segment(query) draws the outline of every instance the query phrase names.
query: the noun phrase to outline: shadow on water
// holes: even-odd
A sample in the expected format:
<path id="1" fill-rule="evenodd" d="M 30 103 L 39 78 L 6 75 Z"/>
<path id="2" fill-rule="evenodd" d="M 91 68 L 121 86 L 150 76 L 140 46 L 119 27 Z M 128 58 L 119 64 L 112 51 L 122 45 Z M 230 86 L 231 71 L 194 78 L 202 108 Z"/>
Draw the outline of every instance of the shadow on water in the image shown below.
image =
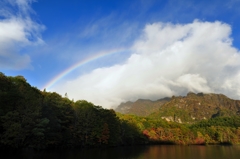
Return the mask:
<path id="1" fill-rule="evenodd" d="M 31 158 L 38 159 L 67 159 L 92 159 L 96 158 L 101 159 L 112 159 L 110 158 L 119 159 L 129 159 L 139 157 L 143 153 L 149 149 L 149 146 L 127 146 L 125 147 L 121 147 L 101 148 L 94 148 L 86 149 L 88 148 L 82 149 L 72 149 L 52 150 L 37 151 L 31 150 L 26 150 L 10 152 L 1 152 L 1 154 L 3 154 L 9 158 L 28 159 L 33 159 Z"/>
<path id="2" fill-rule="evenodd" d="M 38 159 L 79 159 L 93 159 L 95 158 L 102 159 L 157 159 L 161 158 L 168 159 L 184 158 L 185 159 L 213 159 L 211 158 L 224 159 L 229 158 L 234 159 L 238 159 L 240 155 L 240 146 L 222 146 L 218 145 L 210 146 L 201 146 L 197 145 L 191 146 L 169 145 L 155 145 L 151 146 L 135 146 L 117 147 L 101 149 L 73 149 L 69 150 L 63 149 L 62 150 L 40 151 L 39 152 L 27 150 L 19 152 L 4 153 L 7 158 L 16 158 L 33 159 L 31 158 Z"/>

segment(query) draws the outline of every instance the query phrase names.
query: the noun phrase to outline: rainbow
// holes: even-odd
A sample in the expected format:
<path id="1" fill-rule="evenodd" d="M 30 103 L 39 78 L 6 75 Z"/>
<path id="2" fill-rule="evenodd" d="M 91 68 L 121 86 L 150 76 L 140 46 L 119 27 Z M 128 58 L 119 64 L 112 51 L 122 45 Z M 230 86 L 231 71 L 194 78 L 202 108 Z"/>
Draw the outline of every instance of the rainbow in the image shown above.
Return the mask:
<path id="1" fill-rule="evenodd" d="M 44 86 L 42 89 L 42 90 L 44 89 L 48 90 L 50 88 L 71 72 L 80 67 L 92 61 L 105 56 L 117 53 L 120 53 L 124 51 L 129 51 L 125 49 L 115 49 L 113 50 L 98 52 L 98 53 L 88 57 L 80 61 L 66 69 L 60 73 L 48 82 Z"/>

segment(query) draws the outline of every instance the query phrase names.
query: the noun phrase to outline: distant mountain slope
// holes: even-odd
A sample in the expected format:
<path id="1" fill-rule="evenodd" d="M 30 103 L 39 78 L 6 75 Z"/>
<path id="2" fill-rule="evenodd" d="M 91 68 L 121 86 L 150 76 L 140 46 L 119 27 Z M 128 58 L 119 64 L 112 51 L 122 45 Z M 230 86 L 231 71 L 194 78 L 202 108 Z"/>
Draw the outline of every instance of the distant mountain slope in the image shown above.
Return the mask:
<path id="1" fill-rule="evenodd" d="M 150 115 L 150 117 L 157 118 L 164 118 L 169 121 L 184 122 L 191 122 L 198 121 L 204 119 L 208 119 L 213 118 L 219 116 L 229 116 L 240 115 L 240 101 L 231 99 L 224 95 L 220 94 L 206 94 L 200 93 L 196 94 L 189 92 L 186 97 L 175 97 L 173 96 L 171 100 L 160 107 L 159 110 Z"/>
<path id="2" fill-rule="evenodd" d="M 140 116 L 147 116 L 154 112 L 158 111 L 161 106 L 167 102 L 170 101 L 171 98 L 166 98 L 168 97 L 161 99 L 160 99 L 156 101 L 153 101 L 145 99 L 138 99 L 137 101 L 133 102 L 127 101 L 129 102 L 123 103 L 122 103 L 114 110 L 116 111 L 125 114 L 132 114 Z"/>
<path id="3" fill-rule="evenodd" d="M 144 99 L 140 99 L 135 102 L 128 102 L 120 104 L 115 110 L 118 112 L 125 114 L 132 114 L 140 116 L 148 116 L 152 118 L 162 118 L 168 121 L 173 121 L 181 123 L 182 122 L 193 122 L 198 121 L 204 119 L 208 119 L 213 118 L 219 116 L 229 116 L 240 115 L 240 100 L 233 100 L 222 94 L 214 94 L 212 93 L 208 94 L 200 93 L 196 94 L 191 92 L 184 96 L 180 96 L 176 97 L 174 96 L 171 98 L 166 98 L 155 101 L 148 100 Z"/>

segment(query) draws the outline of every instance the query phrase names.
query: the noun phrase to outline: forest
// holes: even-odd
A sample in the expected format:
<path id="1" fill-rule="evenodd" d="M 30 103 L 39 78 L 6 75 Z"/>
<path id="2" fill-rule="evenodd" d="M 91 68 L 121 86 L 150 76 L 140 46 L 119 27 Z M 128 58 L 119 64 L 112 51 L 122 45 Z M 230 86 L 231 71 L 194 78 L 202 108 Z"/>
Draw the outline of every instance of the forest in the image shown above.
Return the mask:
<path id="1" fill-rule="evenodd" d="M 140 116 L 127 114 L 123 114 L 116 112 L 112 109 L 106 109 L 84 100 L 79 100 L 75 101 L 71 100 L 66 96 L 63 97 L 55 92 L 40 91 L 38 88 L 31 86 L 23 76 L 15 76 L 17 77 L 6 76 L 0 72 L 0 149 L 20 149 L 29 148 L 38 150 L 45 149 L 68 148 L 103 147 L 146 144 L 179 144 L 183 145 L 196 144 L 240 144 L 240 118 L 238 115 L 230 116 L 217 116 L 213 118 L 190 123 L 180 123 L 172 121 L 167 121 L 154 115 L 144 116 Z"/>

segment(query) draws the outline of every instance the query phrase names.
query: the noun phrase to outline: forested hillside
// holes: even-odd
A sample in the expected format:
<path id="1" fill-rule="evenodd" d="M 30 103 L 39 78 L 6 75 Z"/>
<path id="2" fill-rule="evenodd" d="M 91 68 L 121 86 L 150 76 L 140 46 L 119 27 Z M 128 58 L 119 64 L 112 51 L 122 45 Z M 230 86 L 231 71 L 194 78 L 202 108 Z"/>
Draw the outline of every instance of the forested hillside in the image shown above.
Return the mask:
<path id="1" fill-rule="evenodd" d="M 56 148 L 91 147 L 100 147 L 157 143 L 160 144 L 216 144 L 227 143 L 236 144 L 240 143 L 240 119 L 237 113 L 225 116 L 221 115 L 229 112 L 221 109 L 217 113 L 212 119 L 193 123 L 180 123 L 173 121 L 167 121 L 158 116 L 158 111 L 154 115 L 142 117 L 134 115 L 126 115 L 118 113 L 111 109 L 109 110 L 93 104 L 84 100 L 73 101 L 54 92 L 41 91 L 36 88 L 29 85 L 24 77 L 20 76 L 12 77 L 8 77 L 1 73 L 0 75 L 0 149 L 12 148 L 17 149 L 25 148 L 42 149 Z M 235 106 L 229 105 L 229 109 L 238 110 L 238 105 L 236 101 Z M 227 97 L 222 103 L 230 103 Z M 175 99 L 175 104 L 177 104 L 181 99 Z M 164 104 L 170 104 L 172 101 L 170 101 Z"/>
<path id="2" fill-rule="evenodd" d="M 125 121 L 118 118 L 114 110 L 108 110 L 83 100 L 81 100 L 74 102 L 65 97 L 62 97 L 58 94 L 54 92 L 49 92 L 41 91 L 36 88 L 30 86 L 22 76 L 12 77 L 7 77 L 1 73 L 0 77 L 0 146 L 3 147 L 17 148 L 30 147 L 38 149 L 46 148 L 65 147 L 84 147 L 109 146 L 144 143 L 144 138 L 139 131 L 139 130 Z"/>

